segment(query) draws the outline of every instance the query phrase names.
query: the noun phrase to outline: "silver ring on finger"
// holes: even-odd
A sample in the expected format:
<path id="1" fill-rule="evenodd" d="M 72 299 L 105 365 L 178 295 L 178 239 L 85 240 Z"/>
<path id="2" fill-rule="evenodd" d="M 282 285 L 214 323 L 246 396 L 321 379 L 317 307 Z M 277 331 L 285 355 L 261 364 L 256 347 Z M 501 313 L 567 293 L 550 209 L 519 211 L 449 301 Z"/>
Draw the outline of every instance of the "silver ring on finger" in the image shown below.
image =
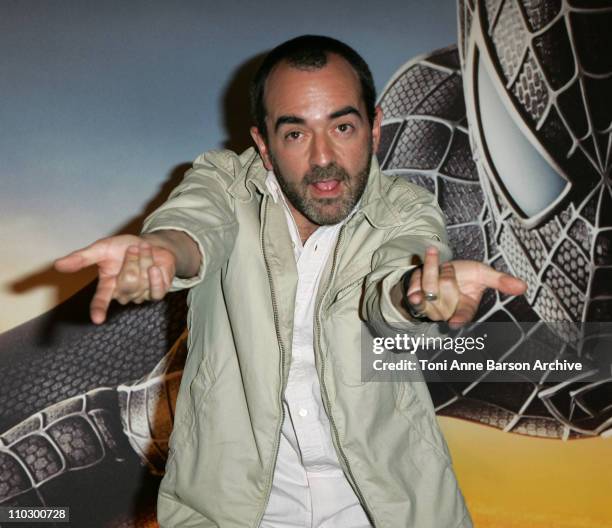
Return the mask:
<path id="1" fill-rule="evenodd" d="M 424 292 L 424 297 L 426 301 L 431 302 L 435 301 L 438 299 L 438 295 L 436 293 L 430 292 Z"/>

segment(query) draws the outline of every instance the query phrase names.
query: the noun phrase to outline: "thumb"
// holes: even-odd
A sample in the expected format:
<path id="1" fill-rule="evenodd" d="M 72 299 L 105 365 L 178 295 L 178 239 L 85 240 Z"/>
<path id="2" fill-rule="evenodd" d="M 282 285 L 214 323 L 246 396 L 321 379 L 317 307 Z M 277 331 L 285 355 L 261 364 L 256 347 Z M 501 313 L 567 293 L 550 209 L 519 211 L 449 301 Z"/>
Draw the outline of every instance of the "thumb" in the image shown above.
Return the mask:
<path id="1" fill-rule="evenodd" d="M 498 280 L 498 284 L 497 289 L 501 292 L 508 295 L 520 295 L 524 294 L 527 290 L 527 283 L 521 279 L 512 275 L 506 273 L 502 273 Z"/>
<path id="2" fill-rule="evenodd" d="M 527 283 L 519 278 L 504 272 L 499 271 L 490 266 L 482 264 L 481 273 L 482 286 L 486 287 L 493 288 L 507 295 L 520 295 L 526 292 L 527 288 Z"/>

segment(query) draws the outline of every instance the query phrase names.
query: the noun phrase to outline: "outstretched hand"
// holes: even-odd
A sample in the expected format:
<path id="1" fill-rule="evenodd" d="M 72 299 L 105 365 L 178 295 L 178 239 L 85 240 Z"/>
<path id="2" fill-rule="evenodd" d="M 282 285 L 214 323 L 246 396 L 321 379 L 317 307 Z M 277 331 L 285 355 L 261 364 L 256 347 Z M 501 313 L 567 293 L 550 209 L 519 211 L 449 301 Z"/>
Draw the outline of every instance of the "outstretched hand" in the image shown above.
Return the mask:
<path id="1" fill-rule="evenodd" d="M 452 328 L 457 328 L 471 321 L 475 315 L 485 290 L 490 287 L 508 295 L 520 295 L 526 292 L 527 286 L 525 282 L 514 276 L 498 271 L 482 262 L 466 260 L 456 260 L 444 263 L 440 267 L 438 250 L 431 246 L 426 252 L 424 264 L 411 275 L 407 293 L 408 300 L 415 312 L 423 315 L 433 321 L 447 321 Z"/>
<path id="2" fill-rule="evenodd" d="M 109 305 L 113 298 L 123 305 L 132 302 L 139 304 L 146 300 L 161 300 L 169 289 L 176 272 L 176 256 L 166 248 L 154 245 L 144 238 L 132 235 L 120 235 L 99 240 L 84 248 L 75 251 L 55 261 L 54 268 L 61 272 L 75 272 L 94 264 L 98 266 L 98 285 L 90 306 L 90 313 L 93 323 L 100 324 L 105 321 Z"/>

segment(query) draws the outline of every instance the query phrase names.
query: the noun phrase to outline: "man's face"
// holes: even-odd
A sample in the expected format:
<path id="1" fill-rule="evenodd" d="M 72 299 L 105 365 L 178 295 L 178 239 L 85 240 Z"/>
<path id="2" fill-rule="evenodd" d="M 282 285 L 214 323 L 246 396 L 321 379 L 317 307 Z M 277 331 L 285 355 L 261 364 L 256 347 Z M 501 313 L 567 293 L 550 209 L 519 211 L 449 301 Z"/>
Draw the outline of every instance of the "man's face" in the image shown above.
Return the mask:
<path id="1" fill-rule="evenodd" d="M 347 61 L 336 55 L 330 54 L 326 65 L 321 69 L 301 70 L 282 63 L 273 69 L 266 83 L 264 100 L 267 113 L 266 120 L 268 138 L 267 143 L 255 127 L 251 130 L 267 169 L 274 171 L 298 224 L 322 225 L 338 223 L 348 215 L 361 196 L 367 182 L 372 153 L 378 146 L 381 116 L 378 108 L 373 128 L 369 123 L 358 76 Z"/>

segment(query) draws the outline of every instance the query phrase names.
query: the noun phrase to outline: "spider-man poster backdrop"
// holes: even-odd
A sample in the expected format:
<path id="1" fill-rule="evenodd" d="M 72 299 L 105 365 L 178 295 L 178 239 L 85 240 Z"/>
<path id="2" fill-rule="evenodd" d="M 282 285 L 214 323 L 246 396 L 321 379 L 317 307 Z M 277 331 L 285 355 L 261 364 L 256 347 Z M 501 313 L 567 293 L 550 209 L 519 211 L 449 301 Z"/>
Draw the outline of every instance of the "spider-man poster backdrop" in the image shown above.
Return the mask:
<path id="1" fill-rule="evenodd" d="M 612 138 L 612 1 L 510 0 L 370 3 L 356 9 L 353 2 L 312 2 L 306 11 L 287 3 L 203 2 L 37 2 L 25 0 L 0 5 L 1 212 L 0 425 L 0 505 L 69 506 L 72 527 L 154 527 L 156 491 L 164 467 L 175 399 L 185 355 L 185 293 L 172 294 L 161 303 L 113 309 L 107 324 L 96 328 L 87 321 L 93 272 L 66 277 L 51 271 L 51 260 L 98 238 L 120 232 L 136 232 L 143 217 L 162 201 L 194 157 L 206 149 L 227 147 L 239 150 L 248 146 L 247 82 L 263 52 L 283 40 L 302 33 L 329 34 L 353 45 L 371 65 L 385 117 L 379 159 L 383 168 L 434 191 L 445 214 L 455 257 L 481 260 L 526 279 L 529 292 L 518 298 L 487 295 L 481 306 L 477 321 L 529 322 L 545 329 L 550 322 L 612 322 Z M 521 383 L 438 383 L 429 385 L 463 491 L 477 527 L 612 527 L 612 443 L 612 380 L 609 371 L 592 382 L 574 378 L 559 384 L 543 378 Z"/>

